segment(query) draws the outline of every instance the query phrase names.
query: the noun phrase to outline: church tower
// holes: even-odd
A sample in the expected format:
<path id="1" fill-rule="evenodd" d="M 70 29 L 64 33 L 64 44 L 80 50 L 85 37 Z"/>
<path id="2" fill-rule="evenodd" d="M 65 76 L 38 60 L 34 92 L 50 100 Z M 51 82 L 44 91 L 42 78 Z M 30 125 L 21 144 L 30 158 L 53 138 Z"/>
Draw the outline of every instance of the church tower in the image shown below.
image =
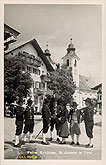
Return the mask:
<path id="1" fill-rule="evenodd" d="M 67 53 L 62 59 L 63 59 L 63 64 L 67 66 L 67 68 L 70 67 L 72 68 L 73 79 L 75 84 L 76 84 L 76 90 L 74 96 L 73 94 L 74 99 L 78 104 L 79 102 L 79 62 L 80 58 L 76 55 L 75 49 L 76 50 L 73 43 L 72 42 L 72 37 L 71 40 L 69 41 L 71 41 L 69 45 L 68 44 Z"/>

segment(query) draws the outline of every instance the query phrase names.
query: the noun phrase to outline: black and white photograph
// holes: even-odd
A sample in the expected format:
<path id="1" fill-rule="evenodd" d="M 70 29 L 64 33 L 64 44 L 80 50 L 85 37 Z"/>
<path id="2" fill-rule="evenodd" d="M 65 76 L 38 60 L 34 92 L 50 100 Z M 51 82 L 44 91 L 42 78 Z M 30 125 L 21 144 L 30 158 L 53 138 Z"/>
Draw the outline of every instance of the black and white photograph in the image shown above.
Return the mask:
<path id="1" fill-rule="evenodd" d="M 23 160 L 27 161 L 44 160 L 102 160 L 102 131 L 103 133 L 102 122 L 103 111 L 102 104 L 102 88 L 103 84 L 102 79 L 102 4 L 67 4 L 62 4 L 4 4 L 4 97 L 4 152 L 4 160 Z"/>

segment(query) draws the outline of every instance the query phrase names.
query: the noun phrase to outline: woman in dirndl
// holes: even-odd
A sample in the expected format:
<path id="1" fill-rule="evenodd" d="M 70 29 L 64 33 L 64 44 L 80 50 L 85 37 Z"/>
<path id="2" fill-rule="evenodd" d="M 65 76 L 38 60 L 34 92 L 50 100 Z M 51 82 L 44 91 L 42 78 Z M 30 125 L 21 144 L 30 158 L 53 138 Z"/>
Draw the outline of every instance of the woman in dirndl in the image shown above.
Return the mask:
<path id="1" fill-rule="evenodd" d="M 74 135 L 76 135 L 77 140 L 76 145 L 80 145 L 79 141 L 79 137 L 81 133 L 80 128 L 80 112 L 77 108 L 78 104 L 75 102 L 73 102 L 72 107 L 70 110 L 68 117 L 68 120 L 70 124 L 70 133 L 72 140 L 73 141 L 69 144 L 71 145 L 75 144 L 74 139 Z"/>
<path id="2" fill-rule="evenodd" d="M 67 111 L 66 106 L 62 101 L 61 103 L 61 109 L 60 113 L 59 122 L 60 123 L 59 126 L 60 124 L 59 131 L 59 137 L 62 137 L 62 141 L 58 144 L 66 144 L 66 137 L 67 139 L 69 135 L 68 126 L 68 120 L 67 122 L 68 116 L 68 109 Z"/>

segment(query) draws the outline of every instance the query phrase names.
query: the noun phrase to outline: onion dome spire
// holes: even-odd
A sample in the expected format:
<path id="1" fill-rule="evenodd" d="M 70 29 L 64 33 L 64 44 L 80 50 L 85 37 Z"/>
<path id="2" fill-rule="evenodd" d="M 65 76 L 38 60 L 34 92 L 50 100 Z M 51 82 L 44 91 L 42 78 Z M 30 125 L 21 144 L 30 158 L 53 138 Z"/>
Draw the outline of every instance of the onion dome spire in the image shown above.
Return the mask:
<path id="1" fill-rule="evenodd" d="M 69 44 L 67 49 L 68 53 L 71 51 L 75 51 L 77 49 L 74 48 L 74 44 L 72 42 L 72 37 L 70 40 L 70 44 Z"/>
<path id="2" fill-rule="evenodd" d="M 48 41 L 46 45 L 45 54 L 46 56 L 50 56 L 51 54 L 50 55 L 50 50 L 48 48 Z"/>

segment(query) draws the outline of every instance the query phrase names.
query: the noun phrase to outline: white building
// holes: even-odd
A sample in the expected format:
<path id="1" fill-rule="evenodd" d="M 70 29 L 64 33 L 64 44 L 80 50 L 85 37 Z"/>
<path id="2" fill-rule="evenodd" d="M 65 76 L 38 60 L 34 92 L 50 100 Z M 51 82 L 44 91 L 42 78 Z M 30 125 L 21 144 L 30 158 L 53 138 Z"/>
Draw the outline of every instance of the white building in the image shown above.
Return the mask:
<path id="1" fill-rule="evenodd" d="M 26 72 L 27 70 L 30 73 L 33 80 L 33 85 L 30 91 L 30 95 L 33 101 L 34 101 L 35 109 L 38 112 L 40 112 L 43 102 L 43 98 L 44 96 L 47 92 L 47 84 L 48 80 L 47 77 L 48 71 L 53 71 L 54 69 L 53 67 L 46 56 L 43 52 L 38 43 L 35 39 L 31 40 L 22 44 L 20 44 L 16 46 L 14 44 L 14 48 L 5 52 L 5 55 L 11 55 L 13 56 L 19 54 L 23 57 L 22 58 L 26 60 L 27 64 Z"/>
<path id="2" fill-rule="evenodd" d="M 80 58 L 76 54 L 75 50 L 76 50 L 72 42 L 72 38 L 71 40 L 71 42 L 68 46 L 67 50 L 67 54 L 62 58 L 63 60 L 63 64 L 67 66 L 68 67 L 72 67 L 72 71 L 74 83 L 76 84 L 76 88 L 75 92 L 73 96 L 74 100 L 79 104 L 79 108 L 83 107 L 84 105 L 85 107 L 85 104 L 83 100 L 87 98 L 87 97 L 92 98 L 97 98 L 97 94 L 96 94 L 95 90 L 90 89 L 95 85 L 95 84 L 90 77 L 82 76 L 80 74 L 79 70 L 79 66 Z"/>

